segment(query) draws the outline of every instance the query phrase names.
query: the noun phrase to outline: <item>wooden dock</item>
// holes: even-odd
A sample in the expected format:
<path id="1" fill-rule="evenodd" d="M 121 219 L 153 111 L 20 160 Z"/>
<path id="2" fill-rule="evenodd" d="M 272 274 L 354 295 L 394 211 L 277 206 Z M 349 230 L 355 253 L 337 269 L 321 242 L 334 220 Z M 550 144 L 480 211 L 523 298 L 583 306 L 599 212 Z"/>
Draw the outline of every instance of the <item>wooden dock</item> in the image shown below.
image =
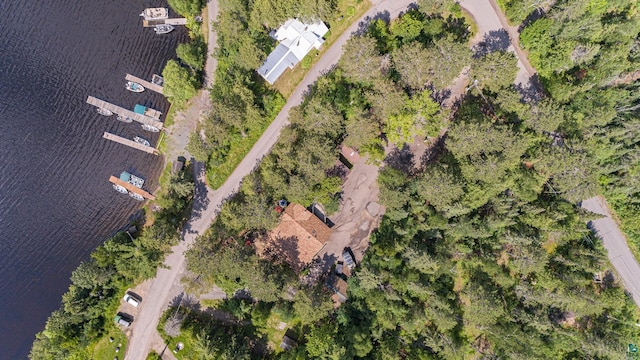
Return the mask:
<path id="1" fill-rule="evenodd" d="M 104 108 L 109 110 L 116 114 L 122 115 L 140 123 L 152 126 L 157 128 L 161 130 L 163 129 L 163 123 L 159 121 L 148 116 L 136 113 L 132 111 L 96 98 L 92 96 L 88 96 L 87 101 L 89 104 L 100 108 Z"/>
<path id="2" fill-rule="evenodd" d="M 145 88 L 158 93 L 163 94 L 163 87 L 159 85 L 153 83 L 137 77 L 133 75 L 127 73 L 125 77 L 126 80 L 138 83 L 144 87 Z"/>
<path id="3" fill-rule="evenodd" d="M 143 27 L 154 27 L 157 25 L 167 24 L 172 25 L 186 25 L 187 19 L 185 18 L 173 18 L 169 19 L 165 19 L 147 20 L 143 20 Z"/>
<path id="4" fill-rule="evenodd" d="M 156 155 L 160 152 L 155 148 L 150 146 L 146 146 L 129 139 L 122 137 L 104 131 L 103 138 L 125 145 L 133 148 L 139 150 L 152 154 Z"/>
<path id="5" fill-rule="evenodd" d="M 119 185 L 131 192 L 138 194 L 147 199 L 154 200 L 155 198 L 156 197 L 152 195 L 144 190 L 137 187 L 127 182 L 123 181 L 118 178 L 114 176 L 109 177 L 109 181 L 117 185 Z"/>

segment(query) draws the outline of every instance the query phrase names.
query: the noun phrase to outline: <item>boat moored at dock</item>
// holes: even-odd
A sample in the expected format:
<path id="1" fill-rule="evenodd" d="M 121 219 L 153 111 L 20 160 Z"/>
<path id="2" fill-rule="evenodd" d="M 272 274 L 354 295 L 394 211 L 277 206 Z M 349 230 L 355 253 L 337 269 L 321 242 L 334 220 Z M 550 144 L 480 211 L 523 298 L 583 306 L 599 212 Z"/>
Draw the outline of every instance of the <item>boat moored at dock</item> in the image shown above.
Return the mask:
<path id="1" fill-rule="evenodd" d="M 139 144 L 149 147 L 150 146 L 150 142 L 147 140 L 143 138 L 137 136 L 133 138 L 133 142 L 134 141 Z"/>
<path id="2" fill-rule="evenodd" d="M 112 111 L 105 108 L 98 107 L 97 110 L 98 113 L 104 116 L 112 116 L 114 113 Z"/>
<path id="3" fill-rule="evenodd" d="M 154 74 L 153 73 L 151 82 L 156 85 L 161 86 L 165 85 L 164 84 L 164 80 L 163 77 L 157 74 Z"/>
<path id="4" fill-rule="evenodd" d="M 118 178 L 111 176 L 109 181 L 113 183 L 113 188 L 117 191 L 124 194 L 129 194 L 133 198 L 139 201 L 143 201 L 146 198 L 151 199 L 155 199 L 155 197 L 142 189 L 145 181 L 141 178 L 130 173 L 126 171 L 123 171 Z"/>
<path id="5" fill-rule="evenodd" d="M 160 25 L 156 25 L 154 29 L 154 30 L 156 33 L 157 34 L 165 34 L 169 33 L 175 29 L 174 26 L 167 24 L 162 24 Z"/>
<path id="6" fill-rule="evenodd" d="M 141 126 L 145 131 L 154 132 L 158 132 L 161 130 L 156 127 L 150 125 L 144 124 L 141 125 Z"/>
<path id="7" fill-rule="evenodd" d="M 141 16 L 146 20 L 152 20 L 167 19 L 169 14 L 169 9 L 167 8 L 147 8 L 143 10 L 143 12 L 139 15 Z"/>
<path id="8" fill-rule="evenodd" d="M 140 93 L 144 91 L 145 89 L 142 85 L 132 81 L 128 81 L 125 85 L 125 88 L 130 91 L 137 93 Z"/>
<path id="9" fill-rule="evenodd" d="M 118 115 L 117 118 L 120 121 L 126 123 L 132 123 L 133 121 L 134 120 L 130 118 L 123 115 Z"/>

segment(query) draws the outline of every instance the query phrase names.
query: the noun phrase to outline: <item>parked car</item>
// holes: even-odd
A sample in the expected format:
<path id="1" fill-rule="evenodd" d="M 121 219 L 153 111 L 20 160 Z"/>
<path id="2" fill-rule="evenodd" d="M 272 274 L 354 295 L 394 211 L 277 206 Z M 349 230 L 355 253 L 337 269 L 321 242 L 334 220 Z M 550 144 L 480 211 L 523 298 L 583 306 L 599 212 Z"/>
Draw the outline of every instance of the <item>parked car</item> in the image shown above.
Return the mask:
<path id="1" fill-rule="evenodd" d="M 351 248 L 345 248 L 342 254 L 344 260 L 344 264 L 351 270 L 352 270 L 356 267 L 356 263 L 354 259 L 354 257 L 350 249 Z"/>
<path id="2" fill-rule="evenodd" d="M 133 321 L 132 317 L 126 314 L 122 313 L 119 313 L 114 316 L 114 323 L 115 323 L 124 327 L 129 327 Z"/>
<path id="3" fill-rule="evenodd" d="M 124 296 L 123 299 L 125 302 L 135 307 L 138 307 L 141 301 L 136 297 L 135 297 L 131 294 L 127 292 Z"/>

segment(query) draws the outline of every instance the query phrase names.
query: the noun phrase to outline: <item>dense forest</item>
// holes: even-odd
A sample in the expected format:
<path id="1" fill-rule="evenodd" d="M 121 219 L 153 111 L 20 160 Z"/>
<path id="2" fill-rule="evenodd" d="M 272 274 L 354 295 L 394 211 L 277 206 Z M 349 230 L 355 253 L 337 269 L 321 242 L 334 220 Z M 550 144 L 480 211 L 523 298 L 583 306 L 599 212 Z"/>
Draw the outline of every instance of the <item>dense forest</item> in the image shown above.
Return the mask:
<path id="1" fill-rule="evenodd" d="M 467 27 L 454 2 L 428 0 L 393 22 L 373 21 L 365 33 L 350 40 L 337 69 L 318 80 L 302 105 L 291 112 L 291 121 L 274 149 L 223 208 L 209 234 L 199 239 L 188 255 L 192 292 L 204 292 L 215 283 L 234 298 L 211 305 L 233 316 L 236 322 L 221 322 L 196 311 L 190 311 L 182 329 L 193 335 L 193 358 L 246 358 L 266 355 L 281 358 L 363 358 L 382 359 L 415 358 L 617 359 L 624 356 L 628 343 L 640 336 L 637 309 L 613 276 L 600 240 L 589 231 L 585 223 L 596 216 L 580 209 L 579 202 L 602 191 L 618 206 L 624 206 L 625 225 L 632 227 L 637 203 L 638 16 L 631 2 L 556 2 L 540 20 L 528 22 L 521 39 L 539 73 L 545 94 L 532 96 L 513 85 L 517 70 L 514 55 L 500 51 L 471 52 Z M 334 311 L 321 282 L 309 282 L 309 273 L 296 274 L 276 256 L 267 260 L 258 257 L 250 244 L 277 223 L 276 201 L 282 198 L 307 205 L 315 200 L 336 209 L 342 179 L 332 172 L 339 143 L 349 144 L 382 165 L 378 181 L 386 214 L 378 230 L 372 236 L 365 258 L 349 281 L 349 301 Z M 298 347 L 285 353 L 273 347 L 273 319 L 286 322 L 298 334 Z M 421 159 L 394 161 L 388 156 L 418 135 L 433 145 Z M 468 73 L 467 93 L 453 112 L 441 106 L 455 77 Z M 594 281 L 595 273 L 605 274 L 603 281 Z M 511 1 L 510 7 L 522 6 L 523 2 Z M 232 336 L 234 347 L 224 347 Z"/>

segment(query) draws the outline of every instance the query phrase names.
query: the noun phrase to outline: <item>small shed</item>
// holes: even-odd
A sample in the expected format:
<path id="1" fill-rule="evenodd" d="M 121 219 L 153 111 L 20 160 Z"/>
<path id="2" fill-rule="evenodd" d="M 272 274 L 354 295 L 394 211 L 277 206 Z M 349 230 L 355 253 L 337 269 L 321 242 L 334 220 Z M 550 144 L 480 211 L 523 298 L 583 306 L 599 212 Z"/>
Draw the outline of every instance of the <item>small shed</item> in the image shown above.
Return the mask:
<path id="1" fill-rule="evenodd" d="M 340 149 L 340 161 L 346 166 L 350 169 L 352 168 L 355 163 L 359 161 L 360 157 L 359 153 L 354 149 L 343 144 Z"/>
<path id="2" fill-rule="evenodd" d="M 297 337 L 294 332 L 290 330 L 292 329 L 287 329 L 287 330 L 284 336 L 280 345 L 280 348 L 284 350 L 285 351 L 287 351 L 293 348 L 297 347 L 298 343 L 297 342 Z"/>
<path id="3" fill-rule="evenodd" d="M 172 173 L 175 174 L 183 170 L 186 160 L 184 157 L 180 156 L 173 162 L 172 167 Z"/>

